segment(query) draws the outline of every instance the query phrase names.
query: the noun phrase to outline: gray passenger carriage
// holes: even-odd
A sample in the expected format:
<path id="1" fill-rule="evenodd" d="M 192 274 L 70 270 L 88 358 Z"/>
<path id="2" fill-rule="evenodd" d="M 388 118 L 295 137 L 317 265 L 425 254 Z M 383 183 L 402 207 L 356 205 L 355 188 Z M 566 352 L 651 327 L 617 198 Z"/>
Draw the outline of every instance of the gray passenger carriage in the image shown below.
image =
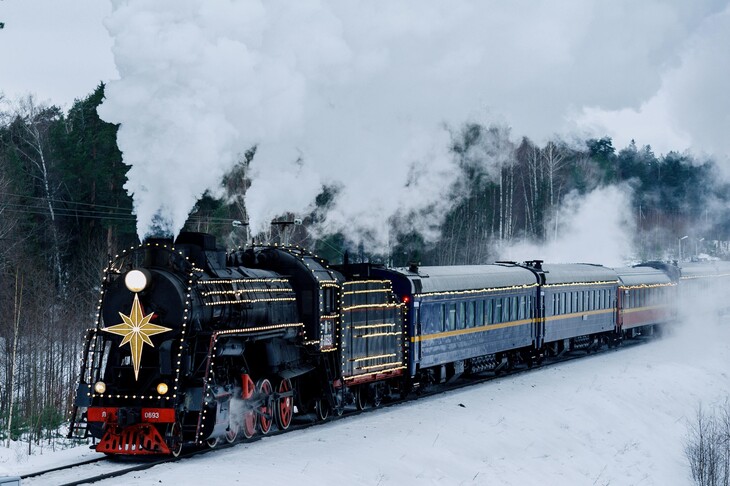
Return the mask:
<path id="1" fill-rule="evenodd" d="M 619 281 L 615 270 L 598 265 L 586 264 L 548 264 L 542 265 L 538 263 L 533 267 L 540 274 L 542 281 L 542 294 L 543 304 L 538 346 L 552 347 L 556 351 L 585 348 L 596 344 L 595 335 L 616 330 L 616 294 Z"/>

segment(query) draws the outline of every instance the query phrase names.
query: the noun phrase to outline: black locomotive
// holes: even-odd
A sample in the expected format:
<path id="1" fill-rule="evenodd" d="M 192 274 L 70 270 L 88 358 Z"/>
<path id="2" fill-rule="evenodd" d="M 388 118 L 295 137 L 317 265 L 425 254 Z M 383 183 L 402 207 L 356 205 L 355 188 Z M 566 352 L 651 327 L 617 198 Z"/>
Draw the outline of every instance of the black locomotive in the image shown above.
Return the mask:
<path id="1" fill-rule="evenodd" d="M 183 443 L 215 445 L 219 440 L 235 441 L 239 433 L 249 437 L 258 432 L 266 435 L 274 424 L 280 429 L 288 429 L 295 412 L 315 411 L 322 420 L 332 411 L 340 412 L 344 405 L 345 383 L 361 385 L 403 373 L 402 305 L 395 300 L 388 281 L 349 281 L 313 255 L 299 248 L 257 247 L 227 254 L 216 246 L 213 236 L 197 233 L 182 233 L 176 241 L 154 239 L 115 258 L 105 272 L 96 328 L 89 330 L 69 436 L 90 435 L 101 440 L 95 450 L 111 454 L 179 454 Z"/>
<path id="2" fill-rule="evenodd" d="M 679 271 L 670 265 L 656 264 L 620 269 L 585 264 L 545 265 L 540 261 L 473 266 L 389 268 L 367 264 L 333 266 L 298 247 L 259 246 L 227 253 L 216 246 L 213 236 L 199 233 L 182 233 L 175 242 L 155 238 L 114 258 L 105 272 L 96 326 L 88 332 L 69 436 L 99 438 L 96 450 L 109 454 L 179 454 L 184 444 L 215 446 L 220 440 L 231 441 L 289 427 L 295 414 L 314 414 L 320 421 L 350 405 L 359 408 L 467 373 L 494 372 L 520 364 L 535 365 L 545 356 L 620 344 L 623 339 L 652 333 L 674 320 Z"/>

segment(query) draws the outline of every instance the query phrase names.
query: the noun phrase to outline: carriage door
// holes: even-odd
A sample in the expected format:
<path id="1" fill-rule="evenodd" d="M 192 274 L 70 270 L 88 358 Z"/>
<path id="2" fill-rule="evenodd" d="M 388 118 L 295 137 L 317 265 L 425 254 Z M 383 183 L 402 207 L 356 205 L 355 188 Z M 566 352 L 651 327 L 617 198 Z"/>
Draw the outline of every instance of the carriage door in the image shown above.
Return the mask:
<path id="1" fill-rule="evenodd" d="M 335 342 L 334 335 L 336 323 L 335 288 L 328 286 L 320 289 L 320 349 L 325 350 L 335 348 Z"/>
<path id="2" fill-rule="evenodd" d="M 420 300 L 414 298 L 413 307 L 413 331 L 410 336 L 417 337 L 422 336 L 421 315 Z M 417 339 L 410 339 L 412 358 L 420 362 L 421 358 L 421 342 Z"/>

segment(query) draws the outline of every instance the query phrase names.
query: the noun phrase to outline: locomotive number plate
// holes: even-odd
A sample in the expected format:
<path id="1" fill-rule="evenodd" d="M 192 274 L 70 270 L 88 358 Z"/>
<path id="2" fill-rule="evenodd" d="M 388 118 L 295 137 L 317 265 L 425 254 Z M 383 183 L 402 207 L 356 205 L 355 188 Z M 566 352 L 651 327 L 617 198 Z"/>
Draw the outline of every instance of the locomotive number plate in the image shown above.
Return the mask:
<path id="1" fill-rule="evenodd" d="M 172 408 L 142 408 L 141 413 L 141 421 L 151 423 L 173 423 L 175 420 L 175 410 Z"/>

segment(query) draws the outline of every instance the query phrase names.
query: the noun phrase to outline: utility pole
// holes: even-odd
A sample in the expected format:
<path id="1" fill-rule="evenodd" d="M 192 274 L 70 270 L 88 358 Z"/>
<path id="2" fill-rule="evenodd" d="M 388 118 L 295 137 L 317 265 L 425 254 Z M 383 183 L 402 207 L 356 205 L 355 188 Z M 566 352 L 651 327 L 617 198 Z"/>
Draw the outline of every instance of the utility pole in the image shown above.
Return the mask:
<path id="1" fill-rule="evenodd" d="M 678 238 L 678 262 L 682 263 L 682 242 L 683 240 L 688 238 L 688 235 L 685 235 L 685 236 Z"/>
<path id="2" fill-rule="evenodd" d="M 296 218 L 290 221 L 273 221 L 270 223 L 272 226 L 276 226 L 280 227 L 280 231 L 279 240 L 280 244 L 285 245 L 289 245 L 289 235 L 287 232 L 287 228 L 290 226 L 297 226 L 302 224 L 302 219 Z"/>

